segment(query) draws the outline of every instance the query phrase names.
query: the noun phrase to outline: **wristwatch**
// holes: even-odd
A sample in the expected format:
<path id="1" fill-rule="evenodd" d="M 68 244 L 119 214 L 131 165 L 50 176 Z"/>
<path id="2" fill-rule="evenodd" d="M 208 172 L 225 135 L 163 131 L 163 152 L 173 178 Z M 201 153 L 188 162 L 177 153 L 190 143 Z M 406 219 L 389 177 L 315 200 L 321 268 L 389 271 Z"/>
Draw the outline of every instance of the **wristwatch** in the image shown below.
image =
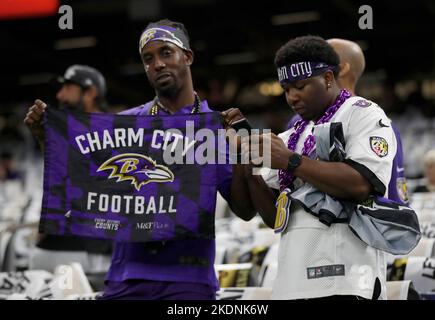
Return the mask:
<path id="1" fill-rule="evenodd" d="M 300 165 L 302 160 L 302 156 L 301 155 L 297 153 L 293 153 L 289 158 L 287 168 L 288 171 L 292 172 Z"/>

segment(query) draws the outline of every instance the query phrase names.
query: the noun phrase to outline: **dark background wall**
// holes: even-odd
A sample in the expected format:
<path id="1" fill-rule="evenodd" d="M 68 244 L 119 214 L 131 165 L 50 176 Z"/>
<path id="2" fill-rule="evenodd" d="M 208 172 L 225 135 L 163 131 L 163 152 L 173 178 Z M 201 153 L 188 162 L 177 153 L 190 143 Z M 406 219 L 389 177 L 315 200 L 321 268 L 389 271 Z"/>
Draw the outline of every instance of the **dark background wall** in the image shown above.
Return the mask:
<path id="1" fill-rule="evenodd" d="M 209 0 L 125 0 L 78 0 L 74 1 L 60 1 L 58 5 L 67 4 L 73 8 L 73 30 L 62 30 L 58 27 L 59 13 L 44 17 L 0 20 L 0 112 L 8 112 L 12 105 L 39 98 L 52 101 L 53 89 L 47 85 L 50 78 L 63 72 L 68 65 L 75 63 L 89 64 L 101 70 L 108 80 L 110 103 L 121 107 L 134 106 L 153 98 L 153 90 L 149 87 L 138 53 L 138 38 L 148 22 L 167 17 L 184 22 L 190 33 L 192 47 L 196 54 L 193 71 L 196 88 L 218 108 L 225 108 L 227 104 L 237 104 L 248 112 L 261 111 L 265 108 L 285 108 L 283 97 L 265 96 L 258 93 L 261 82 L 272 83 L 275 79 L 273 60 L 275 51 L 291 37 L 307 34 L 315 34 L 326 38 L 339 37 L 357 41 L 363 46 L 367 61 L 367 70 L 362 81 L 362 89 L 367 95 L 379 96 L 379 89 L 372 85 L 394 85 L 411 80 L 419 84 L 423 81 L 429 81 L 426 95 L 435 94 L 430 89 L 434 77 L 435 43 L 434 38 L 435 2 L 430 0 L 402 1 L 378 1 L 374 2 L 334 0 L 330 1 L 264 1 L 260 2 Z M 358 25 L 359 18 L 358 7 L 369 3 L 373 10 L 373 30 L 361 30 Z"/>

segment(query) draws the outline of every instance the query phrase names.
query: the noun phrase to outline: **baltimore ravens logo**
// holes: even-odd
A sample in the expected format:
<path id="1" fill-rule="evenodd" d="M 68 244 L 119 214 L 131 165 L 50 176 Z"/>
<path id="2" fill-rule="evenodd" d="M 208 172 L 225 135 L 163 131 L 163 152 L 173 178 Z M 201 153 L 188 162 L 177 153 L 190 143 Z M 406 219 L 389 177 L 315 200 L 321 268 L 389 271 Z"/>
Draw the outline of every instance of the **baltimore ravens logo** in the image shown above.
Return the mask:
<path id="1" fill-rule="evenodd" d="M 156 31 L 155 29 L 151 29 L 147 31 L 146 31 L 142 38 L 142 40 L 145 44 L 153 38 L 154 38 L 155 33 L 156 35 Z"/>
<path id="2" fill-rule="evenodd" d="M 370 144 L 371 148 L 378 157 L 384 157 L 388 155 L 388 145 L 387 141 L 383 138 L 381 137 L 373 136 L 371 137 L 370 138 Z"/>
<path id="3" fill-rule="evenodd" d="M 112 170 L 108 178 L 117 178 L 116 182 L 129 181 L 132 183 L 138 192 L 144 184 L 145 185 L 151 182 L 172 182 L 174 179 L 174 175 L 171 170 L 164 166 L 156 164 L 156 162 L 150 158 L 141 154 L 129 153 L 118 155 L 111 158 L 104 162 L 97 170 L 97 172 L 105 170 Z"/>

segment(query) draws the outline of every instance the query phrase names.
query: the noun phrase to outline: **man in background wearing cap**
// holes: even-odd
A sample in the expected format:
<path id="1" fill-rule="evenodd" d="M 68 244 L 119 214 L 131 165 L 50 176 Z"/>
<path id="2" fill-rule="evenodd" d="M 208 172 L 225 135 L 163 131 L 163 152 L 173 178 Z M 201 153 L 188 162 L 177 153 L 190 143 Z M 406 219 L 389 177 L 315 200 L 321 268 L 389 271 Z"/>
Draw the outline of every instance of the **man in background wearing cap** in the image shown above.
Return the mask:
<path id="1" fill-rule="evenodd" d="M 57 265 L 74 262 L 80 262 L 85 272 L 106 272 L 109 266 L 112 249 L 112 242 L 100 239 L 82 238 L 69 236 L 41 235 L 31 258 L 30 269 L 44 269 L 52 272 Z M 57 81 L 61 86 L 56 95 L 56 99 L 60 108 L 68 108 L 79 111 L 96 113 L 106 111 L 105 103 L 106 85 L 105 79 L 99 71 L 91 67 L 83 65 L 72 65 L 66 71 L 63 77 L 59 77 Z M 32 107 L 30 107 L 24 122 L 30 129 L 32 133 L 38 140 L 43 149 L 43 127 L 42 118 L 43 112 L 47 105 L 42 101 L 37 99 Z"/>
<path id="2" fill-rule="evenodd" d="M 56 97 L 59 102 L 60 107 L 66 107 L 73 108 L 80 111 L 98 113 L 106 110 L 105 102 L 106 90 L 106 83 L 104 78 L 99 71 L 91 67 L 83 65 L 71 65 L 66 71 L 63 77 L 59 77 L 58 82 L 63 85 L 57 93 Z"/>
<path id="3" fill-rule="evenodd" d="M 69 108 L 83 112 L 106 112 L 106 103 L 105 99 L 106 93 L 106 82 L 102 74 L 94 68 L 84 65 L 71 65 L 65 72 L 64 77 L 58 77 L 57 81 L 61 86 L 56 95 L 56 99 L 58 103 L 59 108 Z M 40 144 L 43 148 L 43 133 L 42 116 L 44 111 L 47 106 L 42 100 L 36 99 L 33 105 L 29 109 L 24 121 Z"/>

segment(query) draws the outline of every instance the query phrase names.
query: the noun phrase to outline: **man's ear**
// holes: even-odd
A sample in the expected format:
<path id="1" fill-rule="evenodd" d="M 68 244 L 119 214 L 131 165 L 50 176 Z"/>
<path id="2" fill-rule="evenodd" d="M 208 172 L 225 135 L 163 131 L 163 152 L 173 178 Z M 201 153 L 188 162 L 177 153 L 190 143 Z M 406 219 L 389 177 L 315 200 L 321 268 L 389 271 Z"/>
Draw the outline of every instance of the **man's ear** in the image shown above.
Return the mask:
<path id="1" fill-rule="evenodd" d="M 188 66 L 192 65 L 194 58 L 194 54 L 192 50 L 184 50 L 185 61 Z"/>
<path id="2" fill-rule="evenodd" d="M 350 70 L 350 64 L 347 62 L 343 62 L 345 63 L 341 63 L 340 66 L 339 76 L 341 76 L 341 77 L 346 75 Z"/>
<path id="3" fill-rule="evenodd" d="M 85 90 L 84 95 L 84 99 L 89 102 L 91 102 L 98 96 L 98 92 L 96 86 L 92 86 Z"/>
<path id="4" fill-rule="evenodd" d="M 325 82 L 328 88 L 329 87 L 330 87 L 335 77 L 334 78 L 334 74 L 333 71 L 329 70 L 325 72 L 324 76 Z"/>

